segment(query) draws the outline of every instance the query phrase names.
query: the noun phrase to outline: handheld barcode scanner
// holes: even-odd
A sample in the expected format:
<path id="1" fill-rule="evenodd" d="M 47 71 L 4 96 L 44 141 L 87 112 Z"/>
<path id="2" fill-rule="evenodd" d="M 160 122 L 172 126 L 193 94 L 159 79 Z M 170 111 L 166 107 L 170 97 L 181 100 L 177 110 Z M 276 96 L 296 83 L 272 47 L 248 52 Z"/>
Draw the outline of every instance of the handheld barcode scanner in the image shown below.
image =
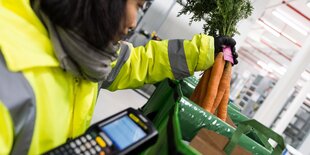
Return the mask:
<path id="1" fill-rule="evenodd" d="M 120 154 L 118 155 L 131 154 L 137 154 L 145 149 L 155 143 L 157 138 L 158 133 L 153 125 L 147 118 L 143 116 L 141 112 L 132 108 L 129 108 L 93 125 L 86 131 L 86 133 L 60 146 L 43 154 L 50 155 L 80 154 L 89 155 L 97 154 L 101 155 Z"/>

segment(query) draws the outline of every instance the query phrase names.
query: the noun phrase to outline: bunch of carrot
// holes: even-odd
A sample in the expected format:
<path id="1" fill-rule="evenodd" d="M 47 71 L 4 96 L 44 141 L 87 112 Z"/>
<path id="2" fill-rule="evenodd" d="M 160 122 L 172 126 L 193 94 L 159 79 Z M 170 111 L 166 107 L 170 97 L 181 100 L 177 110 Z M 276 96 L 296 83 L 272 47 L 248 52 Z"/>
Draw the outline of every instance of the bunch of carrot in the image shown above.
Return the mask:
<path id="1" fill-rule="evenodd" d="M 224 56 L 223 52 L 220 52 L 216 57 L 214 65 L 210 68 L 204 72 L 199 82 L 190 98 L 194 102 L 202 107 L 207 111 L 213 114 L 216 112 L 218 117 L 223 120 L 226 121 L 227 115 L 227 108 L 229 100 L 230 88 L 230 82 L 231 78 L 232 66 L 231 62 L 227 61 L 224 60 Z"/>
<path id="2" fill-rule="evenodd" d="M 179 15 L 188 15 L 189 12 L 191 16 L 190 23 L 194 21 L 203 21 L 205 22 L 203 26 L 205 34 L 212 36 L 227 36 L 231 37 L 238 33 L 237 28 L 237 24 L 240 20 L 245 19 L 251 15 L 253 8 L 251 0 L 187 0 L 182 9 L 179 13 Z M 227 105 L 229 100 L 230 84 L 232 68 L 232 64 L 224 60 L 222 51 L 217 56 L 213 67 L 205 71 L 196 88 L 190 99 L 202 107 L 206 110 L 214 114 L 216 111 L 218 117 L 226 121 L 227 113 Z"/>

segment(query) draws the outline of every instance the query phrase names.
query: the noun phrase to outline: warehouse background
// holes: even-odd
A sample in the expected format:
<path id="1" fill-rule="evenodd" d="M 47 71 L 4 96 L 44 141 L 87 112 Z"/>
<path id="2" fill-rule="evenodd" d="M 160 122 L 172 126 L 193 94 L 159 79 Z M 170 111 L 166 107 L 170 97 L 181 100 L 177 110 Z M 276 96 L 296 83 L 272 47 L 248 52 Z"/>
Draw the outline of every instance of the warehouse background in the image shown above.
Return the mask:
<path id="1" fill-rule="evenodd" d="M 306 0 L 253 0 L 254 11 L 251 17 L 239 23 L 238 28 L 240 35 L 234 37 L 238 43 L 237 48 L 239 56 L 239 63 L 234 69 L 233 73 L 231 94 L 230 98 L 242 109 L 242 113 L 263 123 L 282 135 L 289 146 L 289 149 L 292 154 L 301 154 L 310 155 L 310 149 L 306 148 L 310 145 L 310 70 L 309 66 L 310 54 L 310 1 Z M 139 21 L 138 26 L 134 33 L 128 37 L 128 41 L 132 42 L 135 46 L 144 45 L 150 38 L 150 34 L 154 31 L 160 38 L 167 39 L 190 39 L 195 34 L 203 32 L 202 28 L 203 22 L 195 22 L 189 25 L 189 15 L 184 15 L 177 17 L 178 13 L 186 1 L 164 0 L 154 0 L 147 11 L 139 13 Z M 93 120 L 95 122 L 123 109 L 130 107 L 138 108 L 144 105 L 155 87 L 151 85 L 147 85 L 139 90 L 126 90 L 111 92 L 104 90 L 100 91 L 98 102 Z M 194 75 L 198 76 L 199 72 Z"/>

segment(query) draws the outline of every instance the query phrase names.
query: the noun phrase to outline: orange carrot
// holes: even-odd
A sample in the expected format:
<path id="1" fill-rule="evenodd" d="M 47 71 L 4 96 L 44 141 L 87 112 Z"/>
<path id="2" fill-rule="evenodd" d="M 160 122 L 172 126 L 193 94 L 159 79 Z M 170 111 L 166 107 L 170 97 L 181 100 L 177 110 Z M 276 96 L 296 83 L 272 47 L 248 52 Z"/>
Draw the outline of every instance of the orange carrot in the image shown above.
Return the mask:
<path id="1" fill-rule="evenodd" d="M 229 115 L 227 115 L 226 122 L 227 123 L 232 126 L 232 127 L 237 128 L 237 127 L 232 120 Z"/>
<path id="2" fill-rule="evenodd" d="M 198 105 L 201 105 L 203 100 L 205 97 L 207 89 L 206 90 L 210 77 L 210 73 L 211 75 L 212 68 L 210 68 L 204 72 L 204 76 L 201 83 L 202 86 L 200 91 L 198 101 Z"/>
<path id="3" fill-rule="evenodd" d="M 205 95 L 205 91 L 206 91 L 205 89 L 208 83 L 208 82 L 210 75 L 210 74 L 212 67 L 204 71 L 202 76 L 199 81 L 194 91 L 190 97 L 190 100 L 194 101 L 195 103 L 199 105 L 203 99 Z"/>
<path id="4" fill-rule="evenodd" d="M 198 104 L 199 98 L 200 93 L 202 88 L 203 88 L 203 85 L 201 84 L 204 78 L 205 74 L 205 72 L 204 72 L 198 83 L 190 97 L 190 101 L 191 100 L 197 104 Z"/>
<path id="5" fill-rule="evenodd" d="M 225 69 L 224 74 L 226 74 L 222 76 L 227 76 L 227 79 L 229 79 L 225 92 L 221 101 L 219 105 L 218 110 L 217 116 L 221 119 L 225 121 L 226 121 L 227 115 L 227 108 L 229 100 L 230 88 L 231 71 L 232 64 L 228 62 Z"/>
<path id="6" fill-rule="evenodd" d="M 211 113 L 214 113 L 222 99 L 225 91 L 226 90 L 227 90 L 229 86 L 230 88 L 231 75 L 232 67 L 230 62 L 226 62 L 225 64 L 225 68 L 219 84 L 218 91 L 216 98 L 214 102 L 214 104 L 211 110 Z"/>
<path id="7" fill-rule="evenodd" d="M 219 87 L 218 90 L 218 92 L 214 102 L 214 105 L 213 105 L 210 113 L 214 114 L 222 99 L 224 95 L 226 89 L 225 89 L 221 87 Z M 220 86 L 222 81 L 221 79 Z"/>
<path id="8" fill-rule="evenodd" d="M 225 92 L 221 102 L 220 103 L 218 109 L 217 116 L 221 119 L 225 121 L 226 121 L 227 113 L 227 109 L 229 98 L 229 92 L 230 90 L 228 89 L 226 90 L 225 91 Z"/>
<path id="9" fill-rule="evenodd" d="M 217 94 L 218 88 L 222 74 L 224 69 L 225 61 L 223 58 L 223 54 L 221 51 L 217 56 L 215 60 L 215 62 L 212 68 L 211 75 L 208 84 L 207 88 L 207 92 L 206 96 L 203 100 L 201 106 L 206 110 L 209 112 L 211 111 L 215 99 Z"/>
<path id="10" fill-rule="evenodd" d="M 201 89 L 199 88 L 200 84 L 199 86 L 200 80 L 193 92 L 190 97 L 190 100 L 196 103 L 197 104 L 198 104 L 198 100 L 199 96 L 198 96 L 200 92 Z"/>

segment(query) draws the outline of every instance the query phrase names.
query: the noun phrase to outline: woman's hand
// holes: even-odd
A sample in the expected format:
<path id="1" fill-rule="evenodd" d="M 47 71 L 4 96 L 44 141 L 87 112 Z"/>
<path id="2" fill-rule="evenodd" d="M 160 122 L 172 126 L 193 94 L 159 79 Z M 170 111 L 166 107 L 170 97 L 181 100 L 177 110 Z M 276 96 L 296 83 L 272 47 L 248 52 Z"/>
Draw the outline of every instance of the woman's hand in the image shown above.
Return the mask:
<path id="1" fill-rule="evenodd" d="M 231 37 L 223 36 L 218 36 L 220 37 L 215 37 L 214 40 L 214 46 L 215 50 L 214 52 L 216 56 L 218 53 L 223 51 L 223 47 L 228 46 L 231 48 L 232 53 L 234 61 L 234 62 L 233 66 L 234 65 L 238 64 L 238 59 L 237 61 L 238 55 L 236 52 L 235 45 L 236 45 L 236 41 Z"/>

